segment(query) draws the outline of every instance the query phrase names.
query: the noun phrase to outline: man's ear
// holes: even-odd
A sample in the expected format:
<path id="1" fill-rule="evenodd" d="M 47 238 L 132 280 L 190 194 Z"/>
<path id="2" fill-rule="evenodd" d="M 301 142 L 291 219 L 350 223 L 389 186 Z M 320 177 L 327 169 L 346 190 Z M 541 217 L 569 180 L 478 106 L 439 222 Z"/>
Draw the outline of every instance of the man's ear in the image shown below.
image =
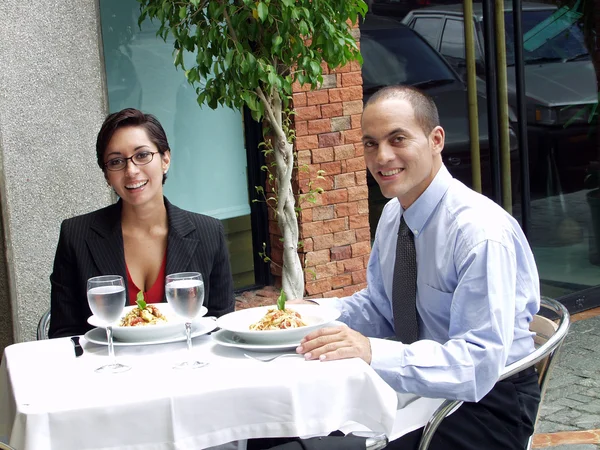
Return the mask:
<path id="1" fill-rule="evenodd" d="M 445 139 L 445 132 L 441 126 L 436 126 L 431 132 L 429 136 L 429 140 L 432 151 L 432 153 L 437 155 L 441 153 L 444 147 Z"/>

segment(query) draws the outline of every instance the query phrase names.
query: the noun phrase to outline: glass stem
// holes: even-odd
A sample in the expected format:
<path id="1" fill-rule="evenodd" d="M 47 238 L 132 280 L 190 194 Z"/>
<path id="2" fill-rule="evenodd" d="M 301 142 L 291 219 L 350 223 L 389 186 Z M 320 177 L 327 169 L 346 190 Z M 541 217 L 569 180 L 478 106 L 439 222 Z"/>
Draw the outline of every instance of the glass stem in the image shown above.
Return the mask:
<path id="1" fill-rule="evenodd" d="M 113 333 L 112 326 L 107 326 L 106 329 L 108 348 L 109 364 L 111 365 L 115 365 L 116 363 L 116 359 L 114 351 L 113 338 Z"/>
<path id="2" fill-rule="evenodd" d="M 191 329 L 191 322 L 186 322 L 185 324 L 186 332 L 187 344 L 188 352 L 187 350 L 188 358 L 188 363 L 191 364 L 193 359 L 192 354 L 192 350 Z"/>

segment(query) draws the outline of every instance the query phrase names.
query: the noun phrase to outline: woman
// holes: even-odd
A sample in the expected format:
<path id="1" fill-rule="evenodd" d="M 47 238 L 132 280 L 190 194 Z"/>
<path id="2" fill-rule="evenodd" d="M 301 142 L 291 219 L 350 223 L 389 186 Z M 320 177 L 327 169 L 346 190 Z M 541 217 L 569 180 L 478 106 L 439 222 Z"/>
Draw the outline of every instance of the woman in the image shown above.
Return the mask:
<path id="1" fill-rule="evenodd" d="M 213 218 L 179 209 L 163 197 L 163 187 L 170 164 L 170 150 L 165 132 L 156 118 L 135 109 L 125 109 L 107 117 L 97 137 L 96 149 L 98 163 L 108 183 L 120 198 L 117 203 L 91 213 L 65 220 L 62 224 L 51 279 L 51 318 L 49 334 L 50 338 L 83 334 L 92 327 L 86 322 L 91 313 L 87 302 L 86 285 L 88 279 L 95 276 L 111 274 L 121 275 L 126 282 L 128 304 L 135 304 L 136 293 L 143 291 L 147 302 L 164 302 L 164 282 L 166 274 L 189 271 L 202 272 L 205 289 L 205 303 L 209 315 L 220 316 L 234 310 L 231 272 L 222 224 Z"/>

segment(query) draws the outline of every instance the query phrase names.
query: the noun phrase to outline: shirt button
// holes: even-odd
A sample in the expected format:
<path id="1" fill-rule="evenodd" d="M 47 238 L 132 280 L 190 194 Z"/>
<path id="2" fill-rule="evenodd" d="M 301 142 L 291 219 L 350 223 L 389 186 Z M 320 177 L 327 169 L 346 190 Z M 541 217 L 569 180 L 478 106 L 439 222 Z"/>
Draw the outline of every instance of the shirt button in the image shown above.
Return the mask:
<path id="1" fill-rule="evenodd" d="M 416 235 L 420 234 L 419 233 L 419 230 L 415 230 L 413 234 Z"/>

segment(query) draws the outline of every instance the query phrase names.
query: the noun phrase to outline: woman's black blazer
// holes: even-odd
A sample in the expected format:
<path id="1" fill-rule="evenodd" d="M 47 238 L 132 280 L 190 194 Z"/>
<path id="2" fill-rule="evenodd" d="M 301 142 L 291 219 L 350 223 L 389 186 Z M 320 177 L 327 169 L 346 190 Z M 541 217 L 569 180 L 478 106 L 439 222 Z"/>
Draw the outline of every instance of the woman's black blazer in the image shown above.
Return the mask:
<path id="1" fill-rule="evenodd" d="M 127 280 L 121 224 L 121 201 L 108 207 L 63 221 L 51 276 L 51 317 L 49 333 L 50 338 L 83 334 L 93 327 L 86 322 L 91 313 L 87 300 L 86 285 L 89 278 L 101 275 L 120 275 Z M 205 289 L 205 305 L 208 309 L 208 315 L 220 316 L 234 310 L 233 284 L 227 248 L 222 224 L 217 219 L 183 210 L 173 205 L 165 198 L 169 228 L 168 232 L 166 274 L 193 271 L 202 273 Z"/>

